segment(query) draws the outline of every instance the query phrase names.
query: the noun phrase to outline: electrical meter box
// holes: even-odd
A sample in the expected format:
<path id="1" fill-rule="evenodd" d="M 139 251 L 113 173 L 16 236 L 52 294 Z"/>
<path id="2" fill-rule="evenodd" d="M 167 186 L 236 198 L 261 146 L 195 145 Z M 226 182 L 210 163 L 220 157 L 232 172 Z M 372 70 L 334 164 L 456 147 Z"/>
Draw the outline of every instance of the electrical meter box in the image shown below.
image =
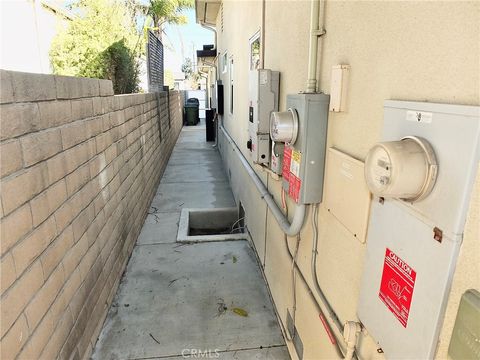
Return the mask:
<path id="1" fill-rule="evenodd" d="M 283 160 L 282 181 L 283 188 L 296 203 L 303 204 L 320 203 L 322 199 L 326 148 L 327 127 L 329 103 L 329 96 L 324 94 L 294 94 L 287 96 L 287 107 L 291 113 L 298 117 L 295 133 L 295 140 L 285 144 Z M 274 129 L 270 131 L 283 132 L 280 122 L 277 130 Z"/>
<path id="2" fill-rule="evenodd" d="M 429 359 L 434 358 L 462 239 L 472 189 L 480 156 L 480 107 L 400 101 L 386 101 L 384 108 L 384 123 L 381 144 L 373 147 L 373 155 L 365 164 L 365 175 L 374 182 L 373 191 L 383 183 L 387 189 L 390 185 L 402 190 L 391 194 L 404 194 L 409 185 L 419 190 L 403 198 L 373 196 L 364 264 L 358 307 L 358 316 L 369 333 L 383 350 L 388 359 Z M 410 172 L 408 177 L 404 177 L 403 163 L 411 164 L 419 155 L 424 156 L 424 165 L 431 163 L 435 171 L 429 172 L 429 166 L 420 171 Z M 380 194 L 386 189 L 379 188 Z M 414 185 L 417 180 L 421 186 Z"/>
<path id="3" fill-rule="evenodd" d="M 473 359 L 480 358 L 480 292 L 474 289 L 470 289 L 464 293 L 461 299 L 448 351 L 449 356 L 454 360 Z"/>
<path id="4" fill-rule="evenodd" d="M 271 147 L 269 132 L 269 123 L 271 111 L 278 111 L 279 82 L 280 72 L 265 69 L 260 69 L 256 70 L 252 70 L 249 75 L 249 100 L 248 123 L 249 139 L 247 143 L 247 147 L 254 163 L 261 164 L 269 164 L 270 161 Z"/>

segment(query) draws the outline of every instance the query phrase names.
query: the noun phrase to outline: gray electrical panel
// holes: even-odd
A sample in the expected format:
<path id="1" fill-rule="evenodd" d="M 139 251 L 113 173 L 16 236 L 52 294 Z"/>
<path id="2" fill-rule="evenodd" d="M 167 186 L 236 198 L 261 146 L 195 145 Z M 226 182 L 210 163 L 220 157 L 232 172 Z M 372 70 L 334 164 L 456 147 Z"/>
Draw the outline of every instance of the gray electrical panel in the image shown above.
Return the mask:
<path id="1" fill-rule="evenodd" d="M 454 327 L 448 352 L 449 356 L 454 360 L 473 359 L 480 359 L 480 294 L 477 290 L 471 289 L 463 294 L 459 307 Z"/>
<path id="2" fill-rule="evenodd" d="M 287 96 L 287 108 L 297 112 L 298 118 L 298 134 L 295 143 L 285 145 L 283 160 L 282 181 L 283 187 L 288 194 L 296 203 L 303 204 L 320 203 L 322 199 L 326 148 L 327 127 L 329 106 L 329 96 L 324 94 L 293 94 Z"/>
<path id="3" fill-rule="evenodd" d="M 253 162 L 259 164 L 270 164 L 271 145 L 269 133 L 269 123 L 271 111 L 278 111 L 279 79 L 280 75 L 278 71 L 274 71 L 267 69 L 259 69 L 250 72 L 249 85 L 249 120 L 248 124 L 249 138 L 247 145 Z"/>
<path id="4" fill-rule="evenodd" d="M 388 359 L 434 359 L 457 260 L 462 242 L 465 221 L 480 156 L 480 107 L 387 100 L 385 104 L 382 142 L 396 141 L 413 136 L 426 139 L 434 150 L 439 171 L 435 184 L 430 194 L 421 200 L 412 202 L 391 198 L 380 199 L 375 196 L 372 202 L 361 286 L 357 314 L 365 328 L 383 350 Z"/>

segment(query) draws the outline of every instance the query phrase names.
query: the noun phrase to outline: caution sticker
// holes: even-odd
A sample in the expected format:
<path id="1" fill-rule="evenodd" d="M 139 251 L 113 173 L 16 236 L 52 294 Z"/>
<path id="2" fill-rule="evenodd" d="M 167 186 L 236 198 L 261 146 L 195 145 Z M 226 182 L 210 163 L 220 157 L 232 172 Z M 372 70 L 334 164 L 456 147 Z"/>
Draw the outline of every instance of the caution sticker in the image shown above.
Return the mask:
<path id="1" fill-rule="evenodd" d="M 282 176 L 287 183 L 289 180 L 290 171 L 290 167 L 292 155 L 292 150 L 289 146 L 285 146 L 284 151 L 283 165 L 282 172 Z"/>
<path id="2" fill-rule="evenodd" d="M 383 271 L 380 288 L 379 297 L 402 325 L 402 326 L 406 328 L 410 309 L 416 277 L 416 272 L 402 259 L 389 249 L 387 247 L 386 250 Z"/>
<path id="3" fill-rule="evenodd" d="M 299 198 L 301 186 L 301 180 L 297 177 L 291 173 L 290 175 L 289 182 L 289 196 L 297 203 L 299 202 Z"/>
<path id="4" fill-rule="evenodd" d="M 292 152 L 291 158 L 290 169 L 290 173 L 297 177 L 301 176 L 300 175 L 300 168 L 301 156 L 301 152 L 294 150 Z"/>

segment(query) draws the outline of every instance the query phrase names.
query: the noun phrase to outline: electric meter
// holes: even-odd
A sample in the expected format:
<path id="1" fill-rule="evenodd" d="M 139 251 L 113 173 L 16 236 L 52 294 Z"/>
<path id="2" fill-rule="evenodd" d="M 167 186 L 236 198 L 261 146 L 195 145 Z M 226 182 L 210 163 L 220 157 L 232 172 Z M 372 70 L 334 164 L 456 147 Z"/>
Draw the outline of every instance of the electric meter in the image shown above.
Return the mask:
<path id="1" fill-rule="evenodd" d="M 397 198 L 412 202 L 420 200 L 426 197 L 432 190 L 436 179 L 438 168 L 434 151 L 429 143 L 424 138 L 408 136 L 398 141 L 384 142 L 376 144 L 369 152 L 365 161 L 365 176 L 368 188 L 374 194 L 380 197 L 389 198 Z"/>
<path id="2" fill-rule="evenodd" d="M 274 142 L 283 142 L 292 145 L 294 144 L 297 138 L 298 132 L 298 115 L 295 109 L 290 108 L 286 111 L 282 112 L 272 112 L 270 119 L 270 136 Z"/>

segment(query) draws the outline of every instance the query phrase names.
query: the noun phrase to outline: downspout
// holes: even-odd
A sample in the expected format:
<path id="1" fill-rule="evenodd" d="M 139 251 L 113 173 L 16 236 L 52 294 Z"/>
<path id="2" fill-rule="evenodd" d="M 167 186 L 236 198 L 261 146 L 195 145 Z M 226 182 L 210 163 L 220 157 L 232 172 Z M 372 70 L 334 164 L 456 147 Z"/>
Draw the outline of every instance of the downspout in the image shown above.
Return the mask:
<path id="1" fill-rule="evenodd" d="M 215 27 L 206 25 L 204 22 L 200 22 L 200 25 L 204 28 L 213 32 L 214 32 L 214 48 L 217 52 L 217 56 L 218 58 L 217 41 L 217 31 Z M 218 144 L 218 114 L 216 114 L 215 117 L 215 121 L 217 125 L 215 128 L 216 128 L 215 141 L 214 145 L 212 145 L 213 148 L 217 148 Z M 220 79 L 219 78 L 219 74 L 218 69 L 216 64 L 212 64 L 212 66 L 215 70 L 215 81 Z"/>
<path id="2" fill-rule="evenodd" d="M 217 32 L 215 28 L 211 26 L 207 25 L 203 22 L 200 22 L 201 27 L 202 27 L 213 32 L 214 32 L 215 39 L 214 42 L 214 48 L 216 51 L 217 47 Z"/>
<path id="3" fill-rule="evenodd" d="M 282 230 L 287 236 L 296 236 L 300 231 L 303 225 L 306 211 L 306 205 L 302 204 L 297 206 L 294 216 L 291 223 L 289 221 L 278 206 L 270 193 L 261 180 L 252 168 L 234 141 L 222 125 L 220 128 L 234 150 L 237 154 L 240 161 L 249 176 L 255 185 L 261 197 L 265 202 L 273 214 L 275 219 Z"/>

